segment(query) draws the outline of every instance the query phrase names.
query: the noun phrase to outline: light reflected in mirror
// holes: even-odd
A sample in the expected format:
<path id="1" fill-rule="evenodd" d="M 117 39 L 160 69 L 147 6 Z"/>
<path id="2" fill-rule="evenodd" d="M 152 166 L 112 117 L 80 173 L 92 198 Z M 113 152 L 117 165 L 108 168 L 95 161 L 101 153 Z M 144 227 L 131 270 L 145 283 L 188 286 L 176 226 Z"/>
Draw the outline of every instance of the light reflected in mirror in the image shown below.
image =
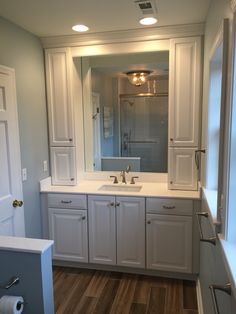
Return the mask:
<path id="1" fill-rule="evenodd" d="M 159 52 L 139 53 L 134 54 L 82 57 L 83 106 L 84 110 L 85 156 L 86 171 L 118 171 L 126 169 L 127 165 L 131 167 L 131 171 L 140 172 L 167 172 L 168 146 L 168 91 L 169 51 L 163 51 Z M 135 86 L 131 84 L 126 73 L 133 71 L 143 71 L 150 71 L 147 81 L 139 86 Z"/>

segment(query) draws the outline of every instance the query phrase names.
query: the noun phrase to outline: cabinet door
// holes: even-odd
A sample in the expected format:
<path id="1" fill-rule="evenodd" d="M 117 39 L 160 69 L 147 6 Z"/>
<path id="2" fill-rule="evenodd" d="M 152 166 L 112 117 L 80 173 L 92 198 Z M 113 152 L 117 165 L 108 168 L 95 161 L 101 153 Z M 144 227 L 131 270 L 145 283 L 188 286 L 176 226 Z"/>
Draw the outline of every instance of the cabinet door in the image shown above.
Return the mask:
<path id="1" fill-rule="evenodd" d="M 116 200 L 117 229 L 117 264 L 121 266 L 128 266 L 140 268 L 145 268 L 145 202 L 144 198 L 124 197 L 117 197 Z"/>
<path id="2" fill-rule="evenodd" d="M 52 184 L 55 185 L 75 185 L 76 183 L 76 175 L 75 154 L 75 147 L 51 147 L 50 152 L 51 160 L 52 180 Z"/>
<path id="3" fill-rule="evenodd" d="M 54 259 L 61 260 L 88 262 L 88 250 L 87 227 L 87 211 L 83 210 L 78 210 L 50 208 L 48 209 L 49 221 L 49 235 L 50 239 L 54 240 L 53 253 Z"/>
<path id="4" fill-rule="evenodd" d="M 46 67 L 47 89 L 48 113 L 49 124 L 50 146 L 75 146 L 74 135 L 74 127 L 72 106 L 71 73 L 71 64 L 72 60 L 69 48 L 58 48 L 56 49 L 50 49 L 46 50 Z"/>
<path id="5" fill-rule="evenodd" d="M 115 201 L 115 197 L 111 196 L 89 196 L 88 199 L 89 225 L 89 261 L 93 263 L 109 264 L 114 265 L 116 264 L 116 232 Z"/>
<path id="6" fill-rule="evenodd" d="M 200 79 L 201 65 L 200 61 L 201 51 L 201 41 L 200 37 L 187 37 L 189 38 L 175 39 L 170 40 L 170 61 L 169 84 L 169 146 L 198 146 L 199 128 L 199 118 L 200 96 Z"/>
<path id="7" fill-rule="evenodd" d="M 163 215 L 155 214 L 147 214 L 147 269 L 156 269 L 165 271 L 169 271 L 187 273 L 191 273 L 192 269 L 192 217 L 186 216 Z"/>
<path id="8" fill-rule="evenodd" d="M 197 173 L 198 175 L 197 168 L 195 162 L 195 148 L 169 148 L 169 154 L 168 156 L 169 160 L 168 184 L 170 189 L 189 190 L 197 190 L 198 186 Z"/>

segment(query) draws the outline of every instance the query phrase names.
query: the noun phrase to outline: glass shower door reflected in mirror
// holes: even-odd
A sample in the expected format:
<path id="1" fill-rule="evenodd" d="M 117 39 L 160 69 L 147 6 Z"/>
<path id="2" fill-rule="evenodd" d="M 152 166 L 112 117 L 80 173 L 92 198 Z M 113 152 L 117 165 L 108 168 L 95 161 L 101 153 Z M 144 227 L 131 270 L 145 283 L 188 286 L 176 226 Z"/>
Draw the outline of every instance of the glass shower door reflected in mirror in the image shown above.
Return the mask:
<path id="1" fill-rule="evenodd" d="M 139 171 L 146 172 L 167 172 L 167 160 L 168 153 L 167 149 L 168 123 L 168 95 L 140 96 L 120 96 L 120 120 L 121 136 L 120 134 L 121 154 L 122 157 L 137 157 L 140 164 L 136 167 L 141 167 Z"/>

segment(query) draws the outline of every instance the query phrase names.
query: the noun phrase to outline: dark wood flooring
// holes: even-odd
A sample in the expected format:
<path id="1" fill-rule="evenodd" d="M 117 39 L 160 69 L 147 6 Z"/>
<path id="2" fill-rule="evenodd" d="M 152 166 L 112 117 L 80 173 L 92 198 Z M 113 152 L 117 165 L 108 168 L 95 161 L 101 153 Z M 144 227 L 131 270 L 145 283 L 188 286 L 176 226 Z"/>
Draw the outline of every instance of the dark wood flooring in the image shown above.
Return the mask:
<path id="1" fill-rule="evenodd" d="M 94 313 L 99 314 L 111 313 L 114 314 L 155 314 L 198 314 L 195 282 L 189 281 L 139 275 L 113 272 L 90 270 L 85 270 L 63 267 L 54 267 L 53 275 L 54 277 L 54 289 L 55 309 L 57 314 L 75 314 L 79 313 L 88 314 Z"/>

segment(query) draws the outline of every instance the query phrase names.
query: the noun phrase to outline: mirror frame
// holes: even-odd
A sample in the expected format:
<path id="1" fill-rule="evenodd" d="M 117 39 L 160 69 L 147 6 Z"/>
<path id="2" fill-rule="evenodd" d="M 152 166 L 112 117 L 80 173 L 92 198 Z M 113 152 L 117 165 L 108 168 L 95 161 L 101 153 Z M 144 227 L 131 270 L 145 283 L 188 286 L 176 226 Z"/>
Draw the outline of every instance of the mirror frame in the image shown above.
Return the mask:
<path id="1" fill-rule="evenodd" d="M 72 63 L 73 91 L 73 103 L 76 104 L 75 109 L 75 131 L 77 135 L 76 145 L 79 149 L 79 152 L 76 157 L 77 163 L 77 178 L 79 180 L 85 177 L 90 178 L 107 178 L 110 174 L 119 173 L 115 171 L 110 172 L 108 171 L 92 171 L 87 172 L 85 167 L 84 136 L 83 102 L 82 91 L 81 57 L 104 55 L 111 55 L 135 53 L 155 52 L 162 51 L 170 51 L 170 39 L 165 39 L 161 40 L 141 40 L 136 42 L 109 43 L 100 45 L 98 44 L 70 48 L 73 61 Z M 167 173 L 153 173 L 137 172 L 136 174 L 145 179 L 159 181 L 167 181 Z"/>

